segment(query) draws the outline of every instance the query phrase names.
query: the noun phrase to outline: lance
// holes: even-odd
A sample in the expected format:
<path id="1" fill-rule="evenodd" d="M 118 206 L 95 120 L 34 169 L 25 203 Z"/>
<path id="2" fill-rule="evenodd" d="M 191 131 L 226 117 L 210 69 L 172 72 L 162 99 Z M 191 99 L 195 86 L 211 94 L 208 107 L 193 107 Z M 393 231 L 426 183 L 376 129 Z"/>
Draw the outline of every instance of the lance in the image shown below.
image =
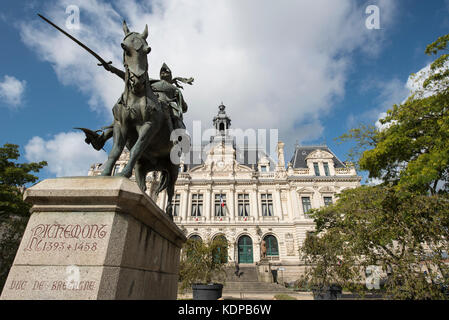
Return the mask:
<path id="1" fill-rule="evenodd" d="M 40 14 L 38 14 L 38 16 L 55 28 L 62 33 L 79 45 L 96 58 L 101 63 L 97 65 L 100 66 L 105 65 L 109 64 L 108 65 L 112 64 L 112 61 L 107 62 L 103 59 L 96 53 L 77 39 L 62 29 L 46 18 Z"/>

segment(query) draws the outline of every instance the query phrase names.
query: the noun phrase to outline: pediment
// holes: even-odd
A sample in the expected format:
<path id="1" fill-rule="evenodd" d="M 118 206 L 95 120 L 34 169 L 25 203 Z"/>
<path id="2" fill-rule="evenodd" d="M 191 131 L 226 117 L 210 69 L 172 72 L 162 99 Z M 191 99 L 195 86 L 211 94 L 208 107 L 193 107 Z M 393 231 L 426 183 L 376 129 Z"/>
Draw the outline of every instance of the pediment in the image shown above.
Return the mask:
<path id="1" fill-rule="evenodd" d="M 333 155 L 330 153 L 326 151 L 321 150 L 317 149 L 319 150 L 312 151 L 306 158 L 306 160 L 309 159 L 333 159 Z"/>
<path id="2" fill-rule="evenodd" d="M 252 168 L 242 165 L 237 162 L 236 163 L 235 167 L 236 171 L 243 172 L 252 172 L 253 170 Z"/>
<path id="3" fill-rule="evenodd" d="M 304 187 L 300 187 L 302 188 L 297 189 L 297 193 L 314 193 L 314 190 L 310 188 Z"/>
<path id="4" fill-rule="evenodd" d="M 333 188 L 329 186 L 325 186 L 321 188 L 320 187 L 319 192 L 324 193 L 333 193 L 335 192 L 334 188 Z"/>

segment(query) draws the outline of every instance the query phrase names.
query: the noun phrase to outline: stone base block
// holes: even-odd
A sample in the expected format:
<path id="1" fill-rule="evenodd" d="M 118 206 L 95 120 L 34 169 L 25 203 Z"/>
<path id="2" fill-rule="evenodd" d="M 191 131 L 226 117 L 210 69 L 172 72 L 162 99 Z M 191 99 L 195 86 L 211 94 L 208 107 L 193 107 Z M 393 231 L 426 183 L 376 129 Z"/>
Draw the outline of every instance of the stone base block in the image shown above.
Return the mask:
<path id="1" fill-rule="evenodd" d="M 115 177 L 76 177 L 45 180 L 26 191 L 25 200 L 33 204 L 31 216 L 0 299 L 176 299 L 180 249 L 186 239 L 181 231 L 156 204 L 131 181 L 125 178 Z"/>

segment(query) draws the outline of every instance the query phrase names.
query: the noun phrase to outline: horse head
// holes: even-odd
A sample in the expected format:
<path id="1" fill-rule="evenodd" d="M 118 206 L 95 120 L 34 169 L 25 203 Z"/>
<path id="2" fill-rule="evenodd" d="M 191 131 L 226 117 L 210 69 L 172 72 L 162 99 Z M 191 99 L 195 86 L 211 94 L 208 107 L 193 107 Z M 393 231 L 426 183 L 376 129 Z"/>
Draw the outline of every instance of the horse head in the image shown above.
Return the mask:
<path id="1" fill-rule="evenodd" d="M 125 36 L 121 44 L 123 51 L 123 61 L 131 88 L 135 93 L 142 92 L 147 78 L 148 65 L 147 56 L 150 53 L 151 49 L 146 40 L 148 36 L 148 26 L 146 25 L 143 33 L 130 32 L 128 27 L 125 21 L 123 21 L 123 28 Z"/>

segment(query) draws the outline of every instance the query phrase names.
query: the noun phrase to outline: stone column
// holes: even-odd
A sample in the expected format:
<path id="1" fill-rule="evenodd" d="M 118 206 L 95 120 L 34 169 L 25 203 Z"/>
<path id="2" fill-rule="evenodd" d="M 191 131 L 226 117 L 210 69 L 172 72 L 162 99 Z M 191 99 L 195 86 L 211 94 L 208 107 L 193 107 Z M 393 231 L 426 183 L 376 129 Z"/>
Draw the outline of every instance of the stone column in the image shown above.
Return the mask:
<path id="1" fill-rule="evenodd" d="M 189 189 L 188 187 L 184 190 L 183 191 L 181 197 L 181 204 L 182 202 L 181 211 L 182 221 L 187 221 L 188 209 L 189 193 Z"/>
<path id="2" fill-rule="evenodd" d="M 231 222 L 234 222 L 236 218 L 235 201 L 235 186 L 233 185 L 231 185 L 230 190 L 228 193 L 227 198 L 227 205 L 229 209 L 230 218 Z"/>
<path id="3" fill-rule="evenodd" d="M 301 219 L 302 215 L 301 214 L 300 205 L 301 205 L 298 201 L 298 197 L 295 186 L 294 188 L 293 186 L 292 189 L 290 191 L 292 204 L 293 212 L 293 217 L 299 219 Z"/>
<path id="4" fill-rule="evenodd" d="M 275 212 L 274 216 L 276 216 L 280 218 L 281 221 L 283 218 L 282 206 L 281 202 L 280 187 L 279 185 L 276 185 L 274 192 L 274 199 L 273 199 L 275 203 Z"/>
<path id="5" fill-rule="evenodd" d="M 213 205 L 212 203 L 213 199 L 211 198 L 212 196 L 212 186 L 210 185 L 206 187 L 205 199 L 204 203 L 205 215 L 207 219 L 209 222 L 212 220 L 212 215 L 213 217 L 212 210 Z"/>
<path id="6" fill-rule="evenodd" d="M 292 200 L 292 196 L 290 186 L 286 191 L 285 189 L 287 201 L 287 208 L 286 208 L 288 212 L 288 218 L 289 222 L 293 221 L 294 217 L 294 213 Z"/>
<path id="7" fill-rule="evenodd" d="M 75 177 L 71 178 L 46 179 L 25 191 L 25 201 L 33 204 L 30 218 L 2 293 L 1 299 L 62 299 L 66 300 L 129 299 L 176 299 L 180 251 L 182 245 L 186 240 L 180 229 L 168 217 L 148 196 L 139 189 L 136 183 L 121 177 Z"/>
<path id="8" fill-rule="evenodd" d="M 321 202 L 324 201 L 321 198 L 321 193 L 316 189 L 319 187 L 314 186 L 314 192 L 311 200 L 312 204 L 312 208 L 315 209 L 316 209 L 322 206 Z"/>
<path id="9" fill-rule="evenodd" d="M 256 240 L 254 244 L 253 242 L 253 247 L 254 249 L 253 254 L 254 258 L 254 262 L 260 262 L 261 258 L 261 254 L 260 254 L 261 249 L 260 242 L 261 241 L 259 236 L 255 236 L 254 239 Z"/>
<path id="10" fill-rule="evenodd" d="M 257 186 L 256 186 L 254 187 L 253 187 L 251 196 L 252 198 L 252 202 L 250 206 L 251 214 L 252 215 L 255 217 L 255 221 L 258 222 L 259 220 L 259 208 L 258 193 Z"/>

